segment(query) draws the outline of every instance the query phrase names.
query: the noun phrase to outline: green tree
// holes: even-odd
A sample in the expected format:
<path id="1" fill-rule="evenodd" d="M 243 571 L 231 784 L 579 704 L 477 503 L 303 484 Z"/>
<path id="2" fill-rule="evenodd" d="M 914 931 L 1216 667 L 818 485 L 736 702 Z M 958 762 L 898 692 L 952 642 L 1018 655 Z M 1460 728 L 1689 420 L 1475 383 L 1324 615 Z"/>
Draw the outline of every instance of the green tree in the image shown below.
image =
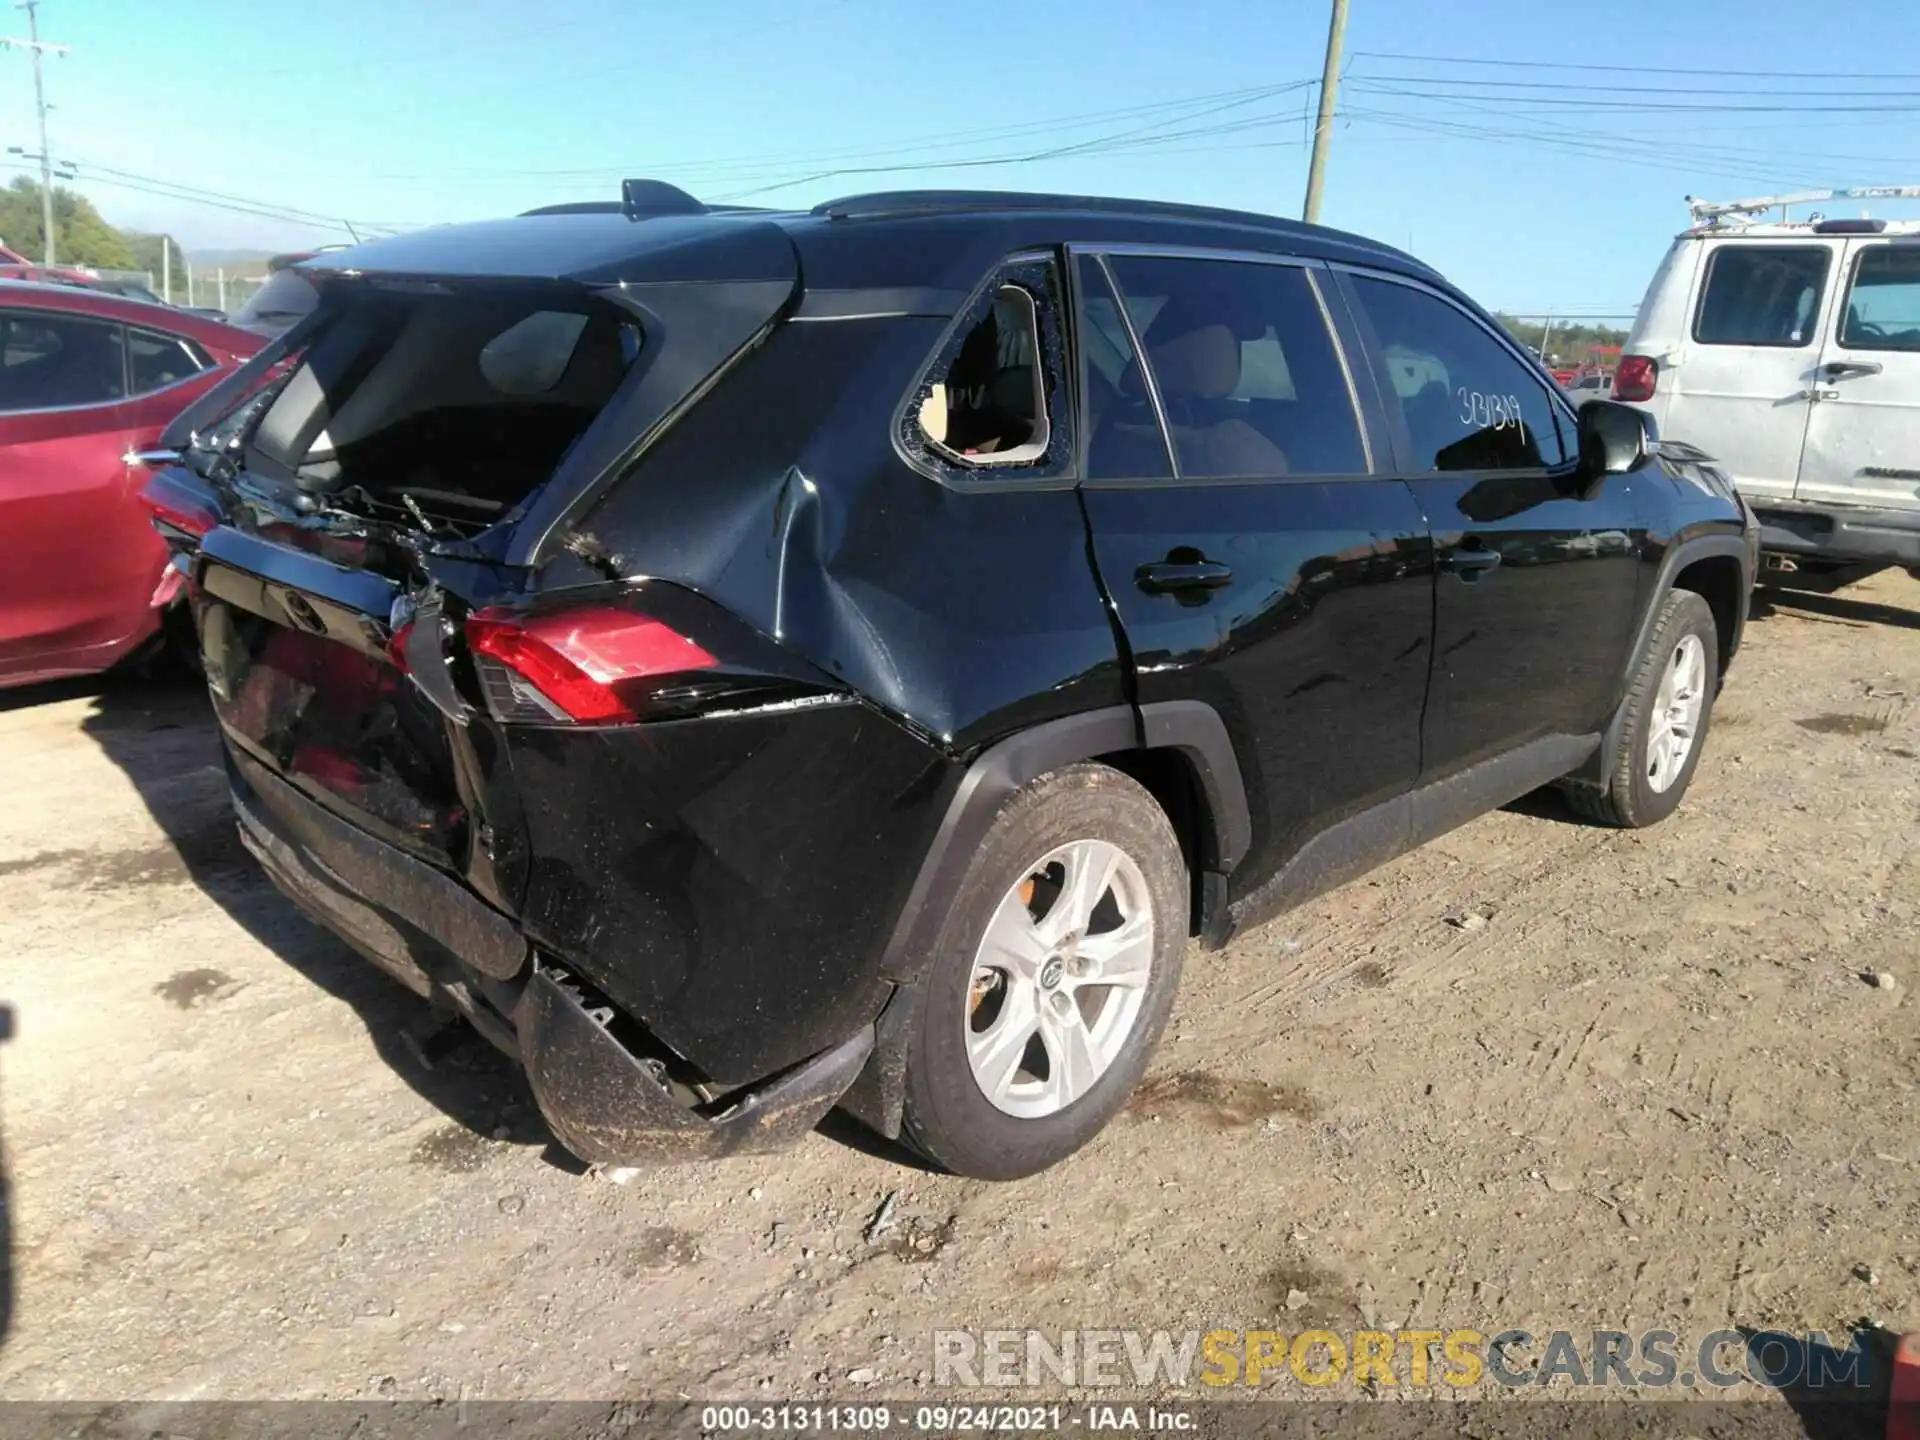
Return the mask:
<path id="1" fill-rule="evenodd" d="M 1624 344 L 1628 331 L 1605 325 L 1561 321 L 1555 323 L 1546 339 L 1550 352 L 1574 363 L 1583 363 L 1595 347 L 1618 347 Z M 1540 348 L 1545 325 L 1541 320 L 1524 320 L 1496 311 L 1494 317 L 1519 343 L 1536 350 Z"/>
<path id="2" fill-rule="evenodd" d="M 171 263 L 173 280 L 177 290 L 184 290 L 185 274 L 182 250 L 177 240 L 171 240 L 170 258 L 166 251 L 169 238 L 159 234 L 129 233 L 125 235 L 134 259 L 128 268 L 146 272 L 152 276 L 152 286 L 157 292 L 165 289 L 165 265 Z"/>
<path id="3" fill-rule="evenodd" d="M 135 269 L 135 253 L 129 237 L 105 221 L 89 200 L 73 191 L 56 186 L 54 193 L 54 218 L 57 262 L 109 269 Z M 41 188 L 35 180 L 20 176 L 0 193 L 0 235 L 10 247 L 36 262 L 44 253 Z"/>

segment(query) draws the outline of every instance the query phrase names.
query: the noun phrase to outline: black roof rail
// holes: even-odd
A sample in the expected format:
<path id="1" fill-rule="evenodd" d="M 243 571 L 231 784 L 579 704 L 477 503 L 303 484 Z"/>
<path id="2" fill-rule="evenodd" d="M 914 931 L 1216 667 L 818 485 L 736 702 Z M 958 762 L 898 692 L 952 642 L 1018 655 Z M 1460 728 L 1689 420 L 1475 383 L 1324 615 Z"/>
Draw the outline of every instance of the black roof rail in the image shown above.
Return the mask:
<path id="1" fill-rule="evenodd" d="M 521 217 L 556 215 L 585 214 L 624 214 L 624 207 L 618 201 L 583 201 L 551 204 L 519 212 Z"/>
<path id="2" fill-rule="evenodd" d="M 1059 210 L 1201 219 L 1281 231 L 1297 231 L 1309 228 L 1301 223 L 1254 212 L 1158 201 L 1022 192 L 943 190 L 918 190 L 865 193 L 822 202 L 811 213 L 833 219 L 902 214 L 992 210 Z"/>
<path id="3" fill-rule="evenodd" d="M 662 215 L 699 215 L 709 213 L 708 207 L 686 191 L 662 181 L 630 178 L 622 181 L 620 200 L 567 202 L 537 207 L 519 214 L 523 216 L 586 214 L 625 214 L 630 220 Z"/>

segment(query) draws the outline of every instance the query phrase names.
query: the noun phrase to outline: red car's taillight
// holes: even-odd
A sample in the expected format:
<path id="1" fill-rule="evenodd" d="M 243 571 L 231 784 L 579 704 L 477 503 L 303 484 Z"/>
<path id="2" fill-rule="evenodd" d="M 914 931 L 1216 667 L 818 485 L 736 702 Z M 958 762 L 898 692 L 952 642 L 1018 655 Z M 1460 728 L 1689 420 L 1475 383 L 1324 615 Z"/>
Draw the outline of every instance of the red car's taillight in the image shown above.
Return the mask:
<path id="1" fill-rule="evenodd" d="M 197 539 L 203 538 L 218 524 L 218 517 L 212 509 L 184 498 L 171 487 L 158 484 L 151 484 L 141 492 L 140 499 L 156 523 Z"/>
<path id="2" fill-rule="evenodd" d="M 523 614 L 493 607 L 469 616 L 464 629 L 492 710 L 500 718 L 607 724 L 631 723 L 639 718 L 637 705 L 661 678 L 713 668 L 718 662 L 710 652 L 660 621 L 629 610 L 607 607 L 588 607 L 547 614 Z"/>
<path id="3" fill-rule="evenodd" d="M 1658 366 L 1656 361 L 1650 357 L 1638 355 L 1625 355 L 1620 361 L 1614 378 L 1613 398 L 1620 401 L 1643 402 L 1653 399 L 1657 383 Z"/>

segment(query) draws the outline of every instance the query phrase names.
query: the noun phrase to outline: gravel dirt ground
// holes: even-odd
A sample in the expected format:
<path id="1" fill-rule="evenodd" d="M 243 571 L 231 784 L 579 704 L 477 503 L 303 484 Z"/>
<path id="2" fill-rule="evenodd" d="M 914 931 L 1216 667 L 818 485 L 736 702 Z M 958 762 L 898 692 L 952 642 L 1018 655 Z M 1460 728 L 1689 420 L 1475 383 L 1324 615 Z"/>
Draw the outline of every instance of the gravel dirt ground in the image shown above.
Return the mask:
<path id="1" fill-rule="evenodd" d="M 0 1156 L 10 1190 L 11 1303 L 0 1361 L 0 1394 L 13 1398 L 928 1396 L 935 1329 L 1002 1326 L 1573 1329 L 1920 1326 L 1920 944 L 1920 584 L 1893 573 L 1841 593 L 1764 605 L 1722 698 L 1693 792 L 1674 820 L 1642 833 L 1588 829 L 1544 796 L 1487 817 L 1215 954 L 1192 954 L 1170 1034 L 1130 1112 L 1070 1163 L 1015 1185 L 931 1175 L 834 1120 L 785 1155 L 641 1172 L 620 1184 L 584 1171 L 552 1146 L 515 1070 L 476 1040 L 427 1071 L 400 1040 L 419 1003 L 295 913 L 236 844 L 204 695 L 186 682 L 0 696 L 0 992 L 14 1023 L 0 1054 Z M 870 1241 L 869 1220 L 896 1191 L 890 1226 Z"/>

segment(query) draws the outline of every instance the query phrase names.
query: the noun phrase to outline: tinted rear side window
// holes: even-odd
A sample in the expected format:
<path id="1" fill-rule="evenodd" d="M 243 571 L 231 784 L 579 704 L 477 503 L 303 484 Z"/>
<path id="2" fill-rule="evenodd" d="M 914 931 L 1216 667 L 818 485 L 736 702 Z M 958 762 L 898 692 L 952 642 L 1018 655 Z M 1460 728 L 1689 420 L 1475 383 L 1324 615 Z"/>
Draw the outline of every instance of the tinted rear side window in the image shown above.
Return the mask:
<path id="1" fill-rule="evenodd" d="M 1412 449 L 1411 468 L 1417 471 L 1497 470 L 1554 467 L 1567 459 L 1556 412 L 1543 382 L 1516 356 L 1462 309 L 1424 290 L 1390 281 L 1354 276 L 1353 292 L 1373 331 L 1386 372 L 1388 404 L 1399 404 Z"/>
<path id="2" fill-rule="evenodd" d="M 16 312 L 0 315 L 0 413 L 113 403 L 126 395 L 122 331 L 118 325 L 58 315 Z"/>
<path id="3" fill-rule="evenodd" d="M 1701 344 L 1800 347 L 1812 342 L 1831 254 L 1827 247 L 1788 247 L 1772 245 L 1721 245 L 1711 253 L 1693 328 L 1693 338 Z"/>
<path id="4" fill-rule="evenodd" d="M 130 331 L 127 342 L 133 395 L 143 395 L 191 377 L 207 367 L 210 362 L 189 343 L 174 337 L 139 331 Z"/>
<path id="5" fill-rule="evenodd" d="M 1840 336 L 1840 343 L 1850 349 L 1920 351 L 1920 249 L 1903 246 L 1877 246 L 1861 253 L 1848 294 Z"/>
<path id="6" fill-rule="evenodd" d="M 1297 266 L 1233 261 L 1114 256 L 1109 263 L 1147 355 L 1162 403 L 1179 470 L 1183 478 L 1299 474 L 1365 474 L 1369 468 L 1348 383 L 1307 271 Z"/>

